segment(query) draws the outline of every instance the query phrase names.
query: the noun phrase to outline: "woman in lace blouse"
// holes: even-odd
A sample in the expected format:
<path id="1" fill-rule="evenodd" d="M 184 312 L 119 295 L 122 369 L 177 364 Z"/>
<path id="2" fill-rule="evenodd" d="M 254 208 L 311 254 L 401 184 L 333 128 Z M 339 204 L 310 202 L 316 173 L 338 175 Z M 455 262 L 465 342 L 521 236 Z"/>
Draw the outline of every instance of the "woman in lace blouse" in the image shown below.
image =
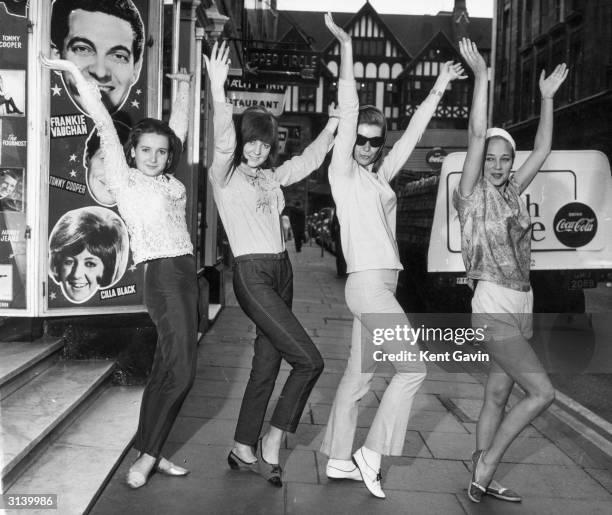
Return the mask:
<path id="1" fill-rule="evenodd" d="M 274 168 L 278 136 L 276 119 L 263 108 L 250 108 L 243 113 L 236 130 L 232 121 L 233 106 L 225 100 L 224 84 L 229 70 L 229 48 L 223 43 L 220 48 L 215 44 L 210 58 L 206 58 L 214 107 L 214 158 L 209 170 L 209 178 L 217 205 L 235 258 L 233 285 L 238 302 L 257 328 L 251 374 L 244 395 L 234 439 L 235 443 L 228 457 L 229 466 L 235 470 L 256 470 L 274 486 L 282 486 L 279 451 L 284 431 L 295 432 L 309 394 L 323 369 L 323 361 L 317 349 L 291 310 L 293 291 L 292 271 L 285 247 L 280 219 L 284 206 L 284 199 L 281 188 L 302 180 L 321 165 L 332 143 L 337 120 L 331 118 L 324 130 L 301 154 Z M 260 438 L 260 432 L 282 359 L 286 360 L 292 368 L 272 416 L 268 432 Z"/>
<path id="2" fill-rule="evenodd" d="M 197 279 L 192 245 L 186 222 L 186 191 L 184 185 L 171 175 L 179 161 L 187 129 L 190 74 L 184 70 L 168 77 L 179 82 L 177 96 L 169 124 L 152 118 L 143 119 L 132 128 L 124 152 L 111 117 L 104 106 L 96 83 L 87 80 L 71 61 L 42 59 L 46 66 L 70 73 L 74 79 L 83 104 L 96 126 L 100 138 L 107 186 L 116 200 L 119 212 L 128 228 L 134 264 L 146 263 L 145 282 L 145 305 L 158 331 L 158 341 L 151 373 L 143 394 L 138 429 L 134 446 L 140 455 L 130 468 L 127 477 L 128 486 L 138 488 L 144 485 L 153 469 L 169 475 L 184 475 L 189 472 L 161 457 L 161 450 L 195 377 L 197 340 Z"/>

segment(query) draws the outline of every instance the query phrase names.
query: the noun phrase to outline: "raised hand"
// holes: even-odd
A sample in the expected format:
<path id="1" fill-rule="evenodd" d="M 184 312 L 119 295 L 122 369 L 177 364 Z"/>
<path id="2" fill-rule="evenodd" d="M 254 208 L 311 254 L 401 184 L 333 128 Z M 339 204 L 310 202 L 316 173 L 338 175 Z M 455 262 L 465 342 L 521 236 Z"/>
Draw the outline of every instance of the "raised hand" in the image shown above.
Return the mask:
<path id="1" fill-rule="evenodd" d="M 172 80 L 175 80 L 179 82 L 190 82 L 192 77 L 193 73 L 187 71 L 187 68 L 183 67 L 182 66 L 177 73 L 166 74 L 166 78 L 167 77 Z"/>
<path id="2" fill-rule="evenodd" d="M 545 77 L 545 70 L 542 70 L 539 80 L 539 87 L 543 98 L 553 98 L 555 94 L 568 75 L 568 69 L 565 63 L 563 63 L 556 66 L 552 73 L 547 77 Z"/>
<path id="3" fill-rule="evenodd" d="M 351 44 L 351 38 L 343 29 L 336 25 L 333 19 L 331 12 L 327 12 L 325 15 L 325 23 L 328 28 L 332 33 L 337 40 L 342 44 Z"/>
<path id="4" fill-rule="evenodd" d="M 478 51 L 476 44 L 467 38 L 462 38 L 459 43 L 460 53 L 468 65 L 472 70 L 476 76 L 486 76 L 487 72 L 487 66 L 485 61 L 481 54 Z"/>
<path id="5" fill-rule="evenodd" d="M 439 76 L 444 78 L 448 80 L 449 82 L 455 80 L 462 80 L 467 78 L 465 72 L 461 63 L 454 63 L 451 61 L 446 61 L 442 66 L 440 70 Z"/>
<path id="6" fill-rule="evenodd" d="M 63 59 L 53 59 L 46 56 L 41 53 L 39 57 L 41 63 L 44 67 L 55 70 L 68 72 L 72 74 L 75 78 L 82 77 L 82 73 L 76 65 L 76 64 L 71 61 Z"/>
<path id="7" fill-rule="evenodd" d="M 212 91 L 223 91 L 225 82 L 228 76 L 230 60 L 229 58 L 230 46 L 224 41 L 220 47 L 217 42 L 214 43 L 210 57 L 204 55 L 205 62 L 209 77 Z"/>

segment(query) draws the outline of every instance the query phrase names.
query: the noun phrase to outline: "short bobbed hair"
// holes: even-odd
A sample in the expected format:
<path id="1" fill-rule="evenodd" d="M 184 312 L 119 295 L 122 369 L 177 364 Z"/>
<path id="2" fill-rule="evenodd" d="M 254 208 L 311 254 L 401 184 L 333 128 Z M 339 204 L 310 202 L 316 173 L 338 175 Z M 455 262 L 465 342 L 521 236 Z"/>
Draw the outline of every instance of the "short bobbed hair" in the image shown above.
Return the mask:
<path id="1" fill-rule="evenodd" d="M 103 264 L 103 271 L 102 276 L 99 280 L 99 286 L 103 288 L 110 286 L 119 280 L 125 271 L 127 265 L 129 244 L 127 230 L 123 222 L 116 213 L 108 209 L 95 206 L 84 207 L 66 212 L 55 226 L 50 236 L 49 245 L 49 273 L 56 283 L 61 283 L 60 272 L 63 261 L 68 257 L 77 255 L 86 250 L 100 259 Z"/>
<path id="2" fill-rule="evenodd" d="M 235 167 L 239 166 L 243 161 L 243 149 L 245 144 L 252 141 L 258 140 L 270 145 L 270 152 L 267 159 L 262 165 L 263 168 L 274 168 L 278 154 L 278 122 L 276 118 L 264 108 L 259 106 L 255 106 L 246 109 L 238 118 L 236 124 L 236 147 L 234 153 L 233 163 Z"/>

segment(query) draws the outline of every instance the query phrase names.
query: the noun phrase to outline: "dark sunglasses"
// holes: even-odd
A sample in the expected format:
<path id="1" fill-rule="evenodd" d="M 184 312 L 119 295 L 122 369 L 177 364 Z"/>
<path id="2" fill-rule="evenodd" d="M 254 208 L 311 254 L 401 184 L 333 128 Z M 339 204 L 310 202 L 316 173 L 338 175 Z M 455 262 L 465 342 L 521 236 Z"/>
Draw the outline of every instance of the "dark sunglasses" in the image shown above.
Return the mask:
<path id="1" fill-rule="evenodd" d="M 371 147 L 381 147 L 385 141 L 383 136 L 373 137 L 369 138 L 365 136 L 358 133 L 356 137 L 356 144 L 360 146 L 364 146 L 368 141 Z"/>

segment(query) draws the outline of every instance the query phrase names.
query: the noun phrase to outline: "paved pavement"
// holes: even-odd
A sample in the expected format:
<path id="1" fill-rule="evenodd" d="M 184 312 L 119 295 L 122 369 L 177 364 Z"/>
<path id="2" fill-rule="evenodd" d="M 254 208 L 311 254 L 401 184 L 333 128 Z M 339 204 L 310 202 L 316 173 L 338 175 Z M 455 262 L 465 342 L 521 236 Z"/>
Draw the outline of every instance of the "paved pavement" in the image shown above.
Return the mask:
<path id="1" fill-rule="evenodd" d="M 383 459 L 383 486 L 387 494 L 387 500 L 374 499 L 359 482 L 329 481 L 325 475 L 325 456 L 318 452 L 333 397 L 348 355 L 351 318 L 343 299 L 344 280 L 336 278 L 333 255 L 321 256 L 319 248 L 305 246 L 302 253 L 290 252 L 295 274 L 295 313 L 307 329 L 325 359 L 326 368 L 313 391 L 296 435 L 288 435 L 280 457 L 284 470 L 284 487 L 278 490 L 253 473 L 232 472 L 225 461 L 230 448 L 241 399 L 250 368 L 255 327 L 236 304 L 233 296 L 200 346 L 197 378 L 166 445 L 165 455 L 192 471 L 186 478 L 168 478 L 156 473 L 146 486 L 134 492 L 124 485 L 124 476 L 135 455 L 130 451 L 91 512 L 96 515 L 107 514 L 352 514 L 357 512 L 367 514 L 548 514 L 552 515 L 612 513 L 612 460 L 549 413 L 538 418 L 509 448 L 497 477 L 525 497 L 520 505 L 487 498 L 478 506 L 468 501 L 465 490 L 470 477 L 469 458 L 474 447 L 474 431 L 482 397 L 482 374 L 463 372 L 448 373 L 433 365 L 415 402 L 402 457 Z M 373 390 L 362 401 L 355 447 L 361 446 L 389 377 L 375 377 Z M 283 365 L 271 405 L 277 398 L 289 368 Z"/>

